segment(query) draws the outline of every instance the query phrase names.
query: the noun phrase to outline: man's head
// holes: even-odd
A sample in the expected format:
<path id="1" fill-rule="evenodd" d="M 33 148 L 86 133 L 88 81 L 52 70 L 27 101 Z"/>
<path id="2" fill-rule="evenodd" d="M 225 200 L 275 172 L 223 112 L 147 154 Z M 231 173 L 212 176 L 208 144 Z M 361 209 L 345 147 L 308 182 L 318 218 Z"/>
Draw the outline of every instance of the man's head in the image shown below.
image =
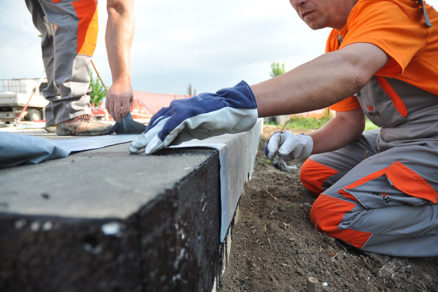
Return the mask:
<path id="1" fill-rule="evenodd" d="M 339 30 L 344 26 L 346 22 L 351 10 L 358 0 L 289 0 L 294 9 L 296 10 L 300 18 L 312 29 L 318 29 L 327 27 L 331 27 Z"/>

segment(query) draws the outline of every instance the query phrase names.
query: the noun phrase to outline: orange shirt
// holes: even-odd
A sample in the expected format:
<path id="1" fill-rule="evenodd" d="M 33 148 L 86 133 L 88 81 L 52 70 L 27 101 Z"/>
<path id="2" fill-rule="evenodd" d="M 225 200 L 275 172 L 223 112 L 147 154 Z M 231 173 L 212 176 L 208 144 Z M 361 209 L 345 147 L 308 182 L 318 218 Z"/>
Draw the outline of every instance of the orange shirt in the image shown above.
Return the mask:
<path id="1" fill-rule="evenodd" d="M 335 51 L 354 43 L 372 43 L 384 51 L 389 57 L 387 64 L 375 74 L 375 76 L 395 78 L 415 86 L 438 96 L 438 12 L 430 6 L 426 5 L 429 18 L 433 26 L 426 29 L 423 13 L 417 1 L 411 0 L 359 0 L 351 11 L 346 24 L 340 31 L 332 30 L 327 41 L 326 52 Z M 331 106 L 330 109 L 337 111 L 347 111 L 356 109 L 360 107 L 356 97 L 350 97 Z M 342 35 L 342 42 L 339 46 L 338 35 Z"/>

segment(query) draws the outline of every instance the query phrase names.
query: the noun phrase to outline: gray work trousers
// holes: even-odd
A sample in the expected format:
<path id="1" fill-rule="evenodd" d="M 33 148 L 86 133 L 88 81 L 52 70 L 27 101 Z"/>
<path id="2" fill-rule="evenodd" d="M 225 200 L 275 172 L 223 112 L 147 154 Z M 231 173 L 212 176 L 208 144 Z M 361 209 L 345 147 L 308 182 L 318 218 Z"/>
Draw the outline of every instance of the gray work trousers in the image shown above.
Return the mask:
<path id="1" fill-rule="evenodd" d="M 42 36 L 41 44 L 43 61 L 48 82 L 48 86 L 41 91 L 49 102 L 45 109 L 46 125 L 50 126 L 76 117 L 85 114 L 91 114 L 90 99 L 90 61 L 95 47 L 97 36 L 97 0 L 60 1 L 54 0 L 24 0 L 32 16 L 33 23 Z"/>
<path id="2" fill-rule="evenodd" d="M 301 172 L 301 180 L 306 187 L 318 196 L 311 209 L 311 220 L 314 225 L 327 234 L 364 250 L 390 255 L 405 256 L 438 256 L 438 97 L 395 79 L 381 79 L 374 79 L 360 92 L 358 99 L 363 111 L 375 124 L 380 125 L 382 129 L 365 132 L 361 138 L 342 148 L 331 152 L 313 155 L 304 163 Z"/>

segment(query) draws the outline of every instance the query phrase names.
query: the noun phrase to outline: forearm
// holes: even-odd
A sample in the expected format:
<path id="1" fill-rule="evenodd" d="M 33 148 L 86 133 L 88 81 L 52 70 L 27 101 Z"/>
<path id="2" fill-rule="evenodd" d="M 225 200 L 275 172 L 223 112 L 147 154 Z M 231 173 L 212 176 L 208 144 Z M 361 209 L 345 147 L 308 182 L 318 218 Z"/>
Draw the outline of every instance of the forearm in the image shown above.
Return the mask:
<path id="1" fill-rule="evenodd" d="M 353 44 L 341 50 L 323 55 L 288 72 L 275 78 L 260 83 L 252 86 L 257 102 L 259 115 L 260 117 L 284 114 L 290 114 L 304 112 L 327 107 L 359 91 L 360 88 L 365 85 L 375 72 L 379 70 L 387 61 L 387 57 L 385 53 L 373 45 L 369 44 Z"/>
<path id="2" fill-rule="evenodd" d="M 113 84 L 116 83 L 122 83 L 130 86 L 131 82 L 130 69 L 130 51 L 133 39 L 134 31 L 134 15 L 133 11 L 134 5 L 134 0 L 108 0 L 107 4 L 108 18 L 106 30 L 106 43 L 108 59 L 112 75 Z"/>
<path id="3" fill-rule="evenodd" d="M 337 112 L 336 117 L 331 120 L 322 128 L 310 134 L 313 140 L 314 145 L 312 154 L 316 154 L 335 150 L 347 145 L 361 136 L 365 125 L 365 119 L 362 111 L 360 108 L 356 110 L 347 112 Z"/>

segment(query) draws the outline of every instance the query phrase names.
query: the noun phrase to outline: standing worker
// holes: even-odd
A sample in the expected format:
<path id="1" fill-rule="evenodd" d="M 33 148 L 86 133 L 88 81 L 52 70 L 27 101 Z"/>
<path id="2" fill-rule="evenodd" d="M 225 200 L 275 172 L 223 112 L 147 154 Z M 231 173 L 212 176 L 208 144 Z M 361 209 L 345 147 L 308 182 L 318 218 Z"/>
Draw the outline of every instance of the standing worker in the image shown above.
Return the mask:
<path id="1" fill-rule="evenodd" d="M 47 87 L 43 89 L 43 94 L 49 102 L 45 109 L 46 123 L 46 128 L 56 125 L 56 135 L 104 135 L 110 132 L 112 125 L 96 121 L 91 113 L 90 98 L 90 72 L 89 65 L 96 46 L 98 30 L 98 19 L 97 0 L 25 0 L 28 8 L 32 15 L 33 23 L 42 35 L 42 56 L 48 83 Z M 134 31 L 134 0 L 107 0 L 107 6 L 108 18 L 106 30 L 106 44 L 109 63 L 112 75 L 112 85 L 109 89 L 106 99 L 106 107 L 114 120 L 119 121 L 129 113 L 133 98 L 130 71 L 130 52 Z"/>
<path id="2" fill-rule="evenodd" d="M 295 135 L 290 132 L 274 133 L 266 147 L 268 157 L 280 156 L 284 159 L 307 159 L 301 170 L 301 179 L 304 185 L 318 197 L 311 208 L 311 222 L 322 231 L 355 247 L 378 253 L 401 256 L 438 256 L 438 12 L 422 1 L 408 0 L 289 0 L 299 16 L 311 29 L 333 28 L 328 38 L 325 54 L 282 75 L 250 87 L 243 81 L 233 88 L 222 89 L 215 94 L 205 93 L 190 99 L 173 102 L 169 108 L 164 108 L 153 117 L 147 131 L 130 144 L 130 151 L 135 152 L 144 147 L 147 155 L 167 146 L 178 137 L 201 137 L 244 131 L 251 128 L 258 117 L 305 112 L 330 106 L 337 115 L 322 128 L 308 135 Z M 365 115 L 382 129 L 364 132 Z"/>

